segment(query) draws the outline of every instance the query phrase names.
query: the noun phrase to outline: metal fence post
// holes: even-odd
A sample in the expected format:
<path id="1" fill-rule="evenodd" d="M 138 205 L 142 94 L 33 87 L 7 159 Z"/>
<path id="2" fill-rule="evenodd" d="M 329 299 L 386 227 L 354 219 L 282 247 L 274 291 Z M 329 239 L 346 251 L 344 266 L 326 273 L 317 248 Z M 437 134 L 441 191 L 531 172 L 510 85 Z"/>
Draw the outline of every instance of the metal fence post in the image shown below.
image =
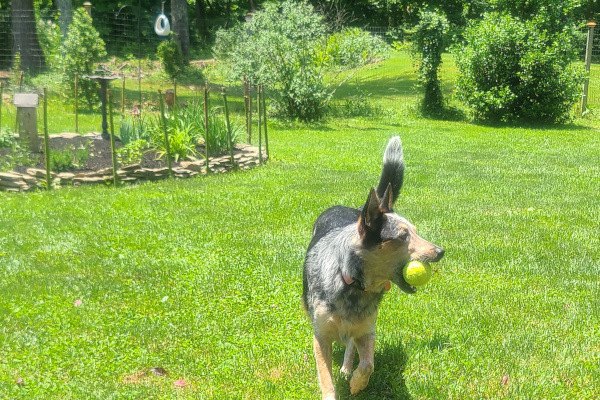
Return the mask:
<path id="1" fill-rule="evenodd" d="M 580 111 L 582 115 L 587 107 L 590 74 L 593 45 L 594 27 L 595 29 L 596 23 L 591 21 L 587 23 L 588 31 L 586 48 L 585 65 L 586 70 L 587 74 L 583 87 L 583 92 Z"/>

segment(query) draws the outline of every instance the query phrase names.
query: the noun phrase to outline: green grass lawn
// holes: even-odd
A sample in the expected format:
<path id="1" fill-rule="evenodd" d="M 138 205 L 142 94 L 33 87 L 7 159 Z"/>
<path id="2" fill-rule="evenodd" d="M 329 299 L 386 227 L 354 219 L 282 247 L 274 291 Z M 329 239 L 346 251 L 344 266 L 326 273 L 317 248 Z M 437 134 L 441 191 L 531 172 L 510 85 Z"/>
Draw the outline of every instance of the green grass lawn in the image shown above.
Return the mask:
<path id="1" fill-rule="evenodd" d="M 385 121 L 341 119 L 314 125 L 273 124 L 270 133 L 273 159 L 267 166 L 243 173 L 121 187 L 85 187 L 27 194 L 0 194 L 0 399 L 49 399 L 178 399 L 317 399 L 319 390 L 312 351 L 311 328 L 300 306 L 302 262 L 315 217 L 328 206 L 339 204 L 359 207 L 378 178 L 383 150 L 390 135 L 402 135 L 408 172 L 397 210 L 418 226 L 420 235 L 446 248 L 446 257 L 437 266 L 431 283 L 416 295 L 408 296 L 395 287 L 384 299 L 379 316 L 374 373 L 368 388 L 355 399 L 594 399 L 600 396 L 599 218 L 600 138 L 595 129 L 579 126 L 538 129 L 485 127 L 458 122 L 442 122 L 390 116 Z M 335 372 L 340 398 L 349 398 L 348 383 Z M 168 377 L 157 377 L 146 371 L 156 366 L 168 370 Z M 343 349 L 334 350 L 335 369 L 341 365 Z M 183 389 L 172 384 L 181 378 L 188 384 Z"/>
<path id="2" fill-rule="evenodd" d="M 361 71 L 363 83 L 373 83 L 372 102 L 383 111 L 376 119 L 331 119 L 310 125 L 271 121 L 269 135 L 272 158 L 267 166 L 232 174 L 119 187 L 67 187 L 57 191 L 20 194 L 0 193 L 0 399 L 320 399 L 312 346 L 312 331 L 300 305 L 303 259 L 315 218 L 331 205 L 361 206 L 379 177 L 382 154 L 389 137 L 399 134 L 404 142 L 407 173 L 397 211 L 418 226 L 420 235 L 446 249 L 446 257 L 436 266 L 433 280 L 417 294 L 409 297 L 394 287 L 384 300 L 379 314 L 374 373 L 366 390 L 352 399 L 600 399 L 600 238 L 598 224 L 600 217 L 600 138 L 597 120 L 578 120 L 572 125 L 540 128 L 494 127 L 458 122 L 423 120 L 405 110 L 415 100 L 414 75 L 405 57 L 396 55 L 374 69 Z M 335 377 L 340 398 L 350 398 L 348 384 L 338 373 L 344 349 L 334 348 Z M 58 131 L 67 130 L 68 110 L 53 109 L 67 121 L 54 120 Z M 160 378 L 147 371 L 157 366 L 170 374 Z M 348 96 L 359 90 L 356 82 L 339 92 Z M 180 89 L 182 96 L 195 96 L 190 87 Z M 186 387 L 172 385 L 181 378 Z"/>

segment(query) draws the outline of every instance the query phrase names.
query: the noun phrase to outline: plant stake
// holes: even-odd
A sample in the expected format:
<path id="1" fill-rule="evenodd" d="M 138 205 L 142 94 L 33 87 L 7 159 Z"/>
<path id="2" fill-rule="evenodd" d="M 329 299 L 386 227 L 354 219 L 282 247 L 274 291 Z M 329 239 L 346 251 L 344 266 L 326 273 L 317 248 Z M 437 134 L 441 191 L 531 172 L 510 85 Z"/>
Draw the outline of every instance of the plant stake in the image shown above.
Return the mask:
<path id="1" fill-rule="evenodd" d="M 114 127 L 113 118 L 113 107 L 111 90 L 109 89 L 107 90 L 108 98 L 109 113 L 110 127 L 110 137 L 111 151 L 113 171 L 113 182 L 116 188 L 118 183 L 117 164 L 116 158 L 115 143 Z"/>
<path id="2" fill-rule="evenodd" d="M 263 164 L 262 155 L 262 143 L 261 122 L 261 85 L 256 85 L 257 91 L 257 102 L 258 124 L 258 128 L 259 142 L 258 146 L 259 164 Z"/>
<path id="3" fill-rule="evenodd" d="M 225 117 L 227 133 L 228 144 L 230 155 L 230 160 L 232 168 L 235 168 L 234 154 L 232 141 L 230 124 L 229 117 L 229 113 L 225 87 L 222 87 L 222 93 L 224 104 L 225 113 Z"/>
<path id="4" fill-rule="evenodd" d="M 209 117 L 208 112 L 209 100 L 208 85 L 207 81 L 203 89 L 204 99 L 204 111 L 205 133 L 205 151 L 206 171 L 207 175 L 210 171 L 209 164 Z"/>
<path id="5" fill-rule="evenodd" d="M 43 88 L 44 105 L 43 108 L 44 131 L 45 153 L 46 175 L 46 186 L 47 190 L 52 190 L 52 185 L 50 167 L 50 148 L 48 131 L 47 118 L 47 97 L 46 88 Z"/>
<path id="6" fill-rule="evenodd" d="M 159 103 L 160 107 L 161 119 L 163 127 L 165 143 L 165 147 L 166 151 L 168 168 L 170 177 L 173 177 L 171 158 L 170 151 L 169 139 L 167 129 L 166 120 L 164 112 L 164 107 L 163 96 L 161 91 L 159 88 L 158 92 L 159 96 Z"/>
<path id="7" fill-rule="evenodd" d="M 262 103 L 263 116 L 264 122 L 264 127 L 265 143 L 267 159 L 269 158 L 269 149 L 268 140 L 267 121 L 267 117 L 265 101 L 265 94 L 264 85 L 265 84 L 261 85 Z"/>
<path id="8" fill-rule="evenodd" d="M 78 128 L 78 74 L 79 73 L 75 72 L 75 79 L 74 83 L 75 87 L 74 95 L 75 109 L 75 133 L 79 133 Z"/>

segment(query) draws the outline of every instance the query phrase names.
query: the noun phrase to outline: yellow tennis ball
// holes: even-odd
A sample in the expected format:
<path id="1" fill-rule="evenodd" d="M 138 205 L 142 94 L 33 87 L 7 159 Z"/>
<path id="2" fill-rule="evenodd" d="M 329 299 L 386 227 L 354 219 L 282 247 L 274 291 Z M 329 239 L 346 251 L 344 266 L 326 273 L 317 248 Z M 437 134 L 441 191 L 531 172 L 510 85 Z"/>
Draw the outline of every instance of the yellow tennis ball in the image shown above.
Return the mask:
<path id="1" fill-rule="evenodd" d="M 406 265 L 403 269 L 403 277 L 407 283 L 413 286 L 422 286 L 426 284 L 431 279 L 432 271 L 430 265 L 416 260 L 413 260 Z"/>

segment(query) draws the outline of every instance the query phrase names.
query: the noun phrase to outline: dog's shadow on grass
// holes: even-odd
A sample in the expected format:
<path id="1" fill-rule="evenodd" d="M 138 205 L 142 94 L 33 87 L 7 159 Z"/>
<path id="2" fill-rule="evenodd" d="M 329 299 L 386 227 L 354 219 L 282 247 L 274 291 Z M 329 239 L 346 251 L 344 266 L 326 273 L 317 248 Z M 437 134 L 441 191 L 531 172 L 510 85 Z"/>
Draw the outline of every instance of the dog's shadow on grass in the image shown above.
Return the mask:
<path id="1" fill-rule="evenodd" d="M 357 400 L 377 399 L 396 400 L 411 400 L 412 398 L 406 386 L 404 375 L 405 368 L 408 358 L 402 343 L 399 339 L 394 343 L 388 343 L 378 348 L 376 342 L 375 359 L 375 368 L 367 387 L 357 395 L 351 395 L 349 385 L 350 379 L 346 380 L 339 371 L 339 367 L 342 366 L 345 348 L 341 346 L 335 346 L 333 351 L 334 367 L 334 380 L 337 394 L 339 399 L 344 400 L 348 399 Z M 356 353 L 354 363 L 354 368 L 358 367 L 359 357 Z"/>

